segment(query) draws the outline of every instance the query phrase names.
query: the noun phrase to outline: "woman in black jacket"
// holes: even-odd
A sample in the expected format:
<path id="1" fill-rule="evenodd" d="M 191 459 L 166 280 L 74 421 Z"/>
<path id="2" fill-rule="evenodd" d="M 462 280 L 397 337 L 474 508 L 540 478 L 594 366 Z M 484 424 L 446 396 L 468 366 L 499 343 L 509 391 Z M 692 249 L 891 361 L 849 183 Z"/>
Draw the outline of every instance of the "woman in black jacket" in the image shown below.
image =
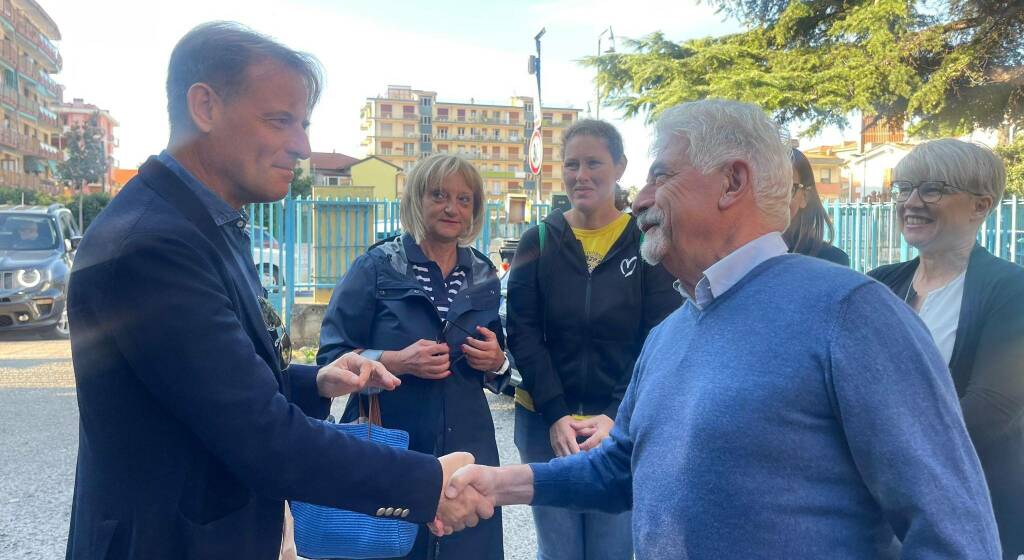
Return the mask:
<path id="1" fill-rule="evenodd" d="M 484 200 L 480 175 L 469 163 L 457 157 L 439 154 L 421 160 L 409 174 L 401 207 L 403 235 L 376 245 L 353 263 L 334 291 L 322 325 L 317 362 L 324 365 L 345 352 L 357 351 L 382 363 L 403 382 L 395 391 L 379 394 L 382 425 L 409 432 L 411 450 L 440 456 L 457 451 L 471 452 L 479 464 L 498 466 L 498 455 L 492 417 L 482 388 L 505 375 L 509 363 L 502 349 L 504 341 L 498 312 L 499 284 L 493 264 L 483 255 L 468 246 L 481 230 Z M 413 560 L 464 559 L 502 560 L 503 556 L 501 511 L 473 528 L 438 539 L 421 527 L 412 552 L 404 558 Z M 359 399 L 350 398 L 342 420 L 356 420 Z"/>
<path id="2" fill-rule="evenodd" d="M 975 241 L 980 226 L 1001 198 L 1005 185 L 1005 169 L 1000 159 L 988 148 L 951 139 L 942 139 L 919 145 L 895 167 L 892 188 L 904 238 L 921 253 L 918 259 L 874 269 L 869 275 L 885 284 L 919 313 L 951 370 L 965 422 L 986 475 L 1005 557 L 1015 559 L 1024 552 L 1024 268 L 992 255 Z"/>
<path id="3" fill-rule="evenodd" d="M 564 214 L 555 211 L 538 226 L 524 233 L 512 263 L 508 291 L 508 341 L 523 380 L 516 392 L 516 443 L 523 462 L 540 462 L 595 448 L 608 435 L 647 333 L 683 301 L 672 287 L 673 279 L 661 266 L 647 266 L 639 255 L 641 235 L 633 217 L 615 208 L 615 186 L 626 166 L 621 137 L 614 127 L 602 121 L 581 120 L 564 131 L 563 179 L 574 208 Z M 614 515 L 533 507 L 540 558 L 624 559 L 632 557 L 630 513 Z"/>

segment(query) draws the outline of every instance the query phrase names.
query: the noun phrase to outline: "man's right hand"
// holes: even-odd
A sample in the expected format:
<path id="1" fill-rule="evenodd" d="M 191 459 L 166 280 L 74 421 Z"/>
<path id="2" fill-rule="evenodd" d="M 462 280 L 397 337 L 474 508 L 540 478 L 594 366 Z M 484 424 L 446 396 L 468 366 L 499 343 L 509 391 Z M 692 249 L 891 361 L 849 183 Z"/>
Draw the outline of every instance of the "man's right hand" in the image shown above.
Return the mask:
<path id="1" fill-rule="evenodd" d="M 577 433 L 573 426 L 574 421 L 572 417 L 567 415 L 562 417 L 549 427 L 549 434 L 551 446 L 553 451 L 557 457 L 562 457 L 574 454 L 579 453 L 580 449 L 577 440 Z"/>
<path id="2" fill-rule="evenodd" d="M 409 374 L 423 379 L 434 380 L 443 379 L 450 375 L 449 349 L 447 344 L 422 339 L 399 351 L 385 351 L 381 356 L 380 360 L 388 370 L 397 374 Z"/>
<path id="3" fill-rule="evenodd" d="M 442 468 L 443 477 L 437 512 L 435 520 L 429 527 L 432 533 L 438 536 L 451 534 L 464 528 L 476 526 L 481 518 L 486 519 L 491 517 L 494 513 L 493 506 L 489 501 L 482 498 L 479 493 L 472 490 L 465 492 L 460 499 L 454 500 L 446 497 L 446 490 L 453 475 L 462 467 L 473 464 L 475 460 L 472 454 L 465 452 L 456 452 L 438 458 Z"/>

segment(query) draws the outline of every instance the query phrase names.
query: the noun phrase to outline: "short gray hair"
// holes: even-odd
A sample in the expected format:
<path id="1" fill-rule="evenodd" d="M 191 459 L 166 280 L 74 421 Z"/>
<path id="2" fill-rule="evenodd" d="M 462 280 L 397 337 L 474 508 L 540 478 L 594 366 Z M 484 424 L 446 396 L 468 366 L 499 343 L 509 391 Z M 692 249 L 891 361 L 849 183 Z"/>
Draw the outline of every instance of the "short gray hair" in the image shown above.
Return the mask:
<path id="1" fill-rule="evenodd" d="M 321 94 L 323 81 L 322 69 L 318 61 L 313 55 L 293 50 L 267 36 L 234 22 L 215 21 L 197 25 L 178 41 L 171 54 L 166 85 L 171 134 L 188 130 L 192 123 L 187 102 L 188 91 L 195 83 L 205 83 L 227 101 L 242 91 L 246 85 L 246 72 L 252 64 L 268 59 L 276 61 L 297 72 L 303 79 L 307 89 L 309 110 L 315 106 Z"/>
<path id="2" fill-rule="evenodd" d="M 705 175 L 732 161 L 743 160 L 750 164 L 753 174 L 754 197 L 758 207 L 769 222 L 781 231 L 787 227 L 790 219 L 789 206 L 792 190 L 792 165 L 789 157 L 790 149 L 781 139 L 778 126 L 757 106 L 746 103 L 716 99 L 708 99 L 676 105 L 663 112 L 656 123 L 655 140 L 652 151 L 656 154 L 664 150 L 673 137 L 682 136 L 688 140 L 687 155 L 691 164 Z"/>
<path id="3" fill-rule="evenodd" d="M 459 238 L 459 244 L 464 246 L 472 243 L 479 235 L 483 226 L 484 200 L 483 183 L 479 172 L 466 160 L 456 155 L 436 154 L 419 161 L 412 169 L 407 178 L 400 206 L 400 221 L 403 229 L 412 234 L 417 243 L 421 243 L 426 234 L 423 212 L 423 199 L 429 188 L 439 186 L 445 178 L 455 174 L 460 174 L 473 192 L 473 210 L 469 230 Z"/>
<path id="4" fill-rule="evenodd" d="M 913 148 L 911 152 L 900 161 L 894 169 L 893 176 L 894 180 L 907 180 L 916 184 L 928 180 L 940 180 L 957 187 L 974 193 L 992 196 L 994 209 L 1001 200 L 1006 186 L 1006 171 L 1002 159 L 988 147 L 951 138 L 946 138 L 925 142 Z"/>

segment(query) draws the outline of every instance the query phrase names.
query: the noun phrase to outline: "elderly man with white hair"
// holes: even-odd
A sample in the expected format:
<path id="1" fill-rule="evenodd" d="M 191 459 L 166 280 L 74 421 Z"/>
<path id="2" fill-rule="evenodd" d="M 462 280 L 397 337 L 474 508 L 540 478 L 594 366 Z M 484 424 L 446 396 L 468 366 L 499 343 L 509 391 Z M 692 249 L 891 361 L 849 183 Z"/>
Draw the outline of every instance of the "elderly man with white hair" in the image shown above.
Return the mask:
<path id="1" fill-rule="evenodd" d="M 780 233 L 788 224 L 792 170 L 776 128 L 758 107 L 735 102 L 709 100 L 679 105 L 665 112 L 658 121 L 654 164 L 634 206 L 645 234 L 644 259 L 662 263 L 676 278 L 688 301 L 649 334 L 611 435 L 598 449 L 545 463 L 497 468 L 466 467 L 455 474 L 445 494 L 452 499 L 470 484 L 498 505 L 521 503 L 616 512 L 632 508 L 635 554 L 642 559 L 813 558 L 999 558 L 999 542 L 983 474 L 960 415 L 955 391 L 930 335 L 911 310 L 878 283 L 848 269 L 801 255 L 789 254 Z"/>

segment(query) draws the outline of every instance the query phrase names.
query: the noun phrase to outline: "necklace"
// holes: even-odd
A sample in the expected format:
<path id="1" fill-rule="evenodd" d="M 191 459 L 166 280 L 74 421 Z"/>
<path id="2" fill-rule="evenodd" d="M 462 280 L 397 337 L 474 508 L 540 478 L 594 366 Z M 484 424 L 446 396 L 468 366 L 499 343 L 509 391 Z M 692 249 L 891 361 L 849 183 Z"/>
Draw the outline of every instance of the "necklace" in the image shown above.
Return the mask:
<path id="1" fill-rule="evenodd" d="M 913 286 L 918 274 L 920 269 L 920 265 L 916 269 L 907 288 L 904 298 L 905 303 L 913 307 L 912 300 L 916 299 L 918 293 L 914 290 Z"/>

